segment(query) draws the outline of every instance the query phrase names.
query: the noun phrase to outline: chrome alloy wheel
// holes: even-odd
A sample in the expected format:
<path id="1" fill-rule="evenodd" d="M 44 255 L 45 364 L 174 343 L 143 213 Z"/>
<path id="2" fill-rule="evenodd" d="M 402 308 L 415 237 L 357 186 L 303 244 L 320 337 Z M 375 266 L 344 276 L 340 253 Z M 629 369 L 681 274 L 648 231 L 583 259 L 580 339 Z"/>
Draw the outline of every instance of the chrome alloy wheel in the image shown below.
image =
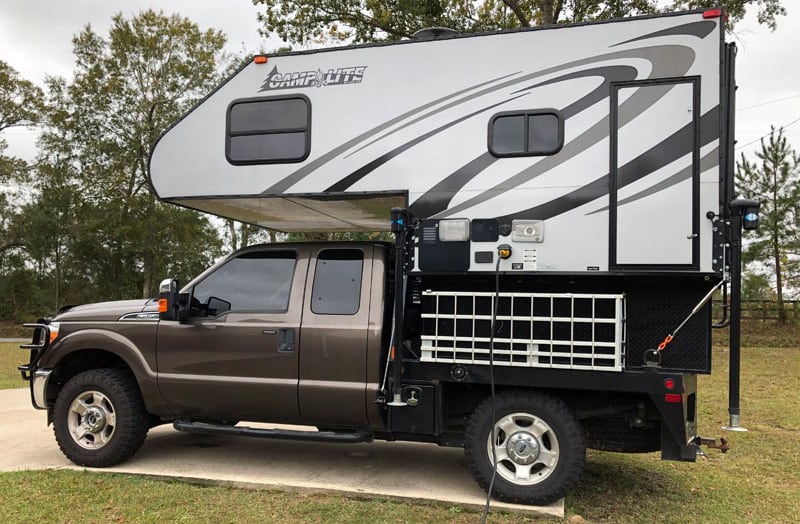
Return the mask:
<path id="1" fill-rule="evenodd" d="M 509 414 L 499 419 L 495 425 L 497 471 L 500 476 L 510 482 L 519 485 L 532 485 L 542 482 L 554 471 L 559 459 L 559 445 L 553 429 L 543 420 L 529 413 L 518 412 Z M 491 464 L 492 458 L 492 436 L 490 432 L 487 439 L 487 452 Z"/>
<path id="2" fill-rule="evenodd" d="M 70 405 L 68 413 L 68 426 L 69 432 L 74 442 L 84 449 L 95 450 L 102 448 L 110 441 L 114 434 L 116 427 L 116 418 L 114 406 L 106 395 L 96 390 L 91 390 L 78 394 Z"/>

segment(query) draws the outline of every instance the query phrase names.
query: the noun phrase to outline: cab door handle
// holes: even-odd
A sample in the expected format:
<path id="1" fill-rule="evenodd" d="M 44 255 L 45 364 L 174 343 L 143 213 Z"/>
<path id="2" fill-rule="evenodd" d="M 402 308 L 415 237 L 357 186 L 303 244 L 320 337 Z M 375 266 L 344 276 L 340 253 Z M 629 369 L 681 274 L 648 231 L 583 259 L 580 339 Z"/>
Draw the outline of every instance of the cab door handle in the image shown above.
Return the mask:
<path id="1" fill-rule="evenodd" d="M 295 348 L 295 344 L 294 329 L 290 328 L 281 328 L 278 333 L 279 337 L 278 352 L 293 352 Z"/>

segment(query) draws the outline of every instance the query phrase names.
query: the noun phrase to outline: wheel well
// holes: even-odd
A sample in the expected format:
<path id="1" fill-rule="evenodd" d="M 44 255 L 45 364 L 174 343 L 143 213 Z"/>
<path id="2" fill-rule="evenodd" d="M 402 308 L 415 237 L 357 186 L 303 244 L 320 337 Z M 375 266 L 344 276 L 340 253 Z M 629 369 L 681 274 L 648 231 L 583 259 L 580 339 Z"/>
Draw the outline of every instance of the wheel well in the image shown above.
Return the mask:
<path id="1" fill-rule="evenodd" d="M 71 353 L 63 358 L 54 369 L 47 388 L 47 398 L 48 406 L 52 406 L 60 390 L 71 378 L 80 373 L 91 369 L 110 368 L 125 370 L 133 376 L 134 375 L 129 365 L 117 355 L 106 350 L 98 349 L 84 349 Z"/>

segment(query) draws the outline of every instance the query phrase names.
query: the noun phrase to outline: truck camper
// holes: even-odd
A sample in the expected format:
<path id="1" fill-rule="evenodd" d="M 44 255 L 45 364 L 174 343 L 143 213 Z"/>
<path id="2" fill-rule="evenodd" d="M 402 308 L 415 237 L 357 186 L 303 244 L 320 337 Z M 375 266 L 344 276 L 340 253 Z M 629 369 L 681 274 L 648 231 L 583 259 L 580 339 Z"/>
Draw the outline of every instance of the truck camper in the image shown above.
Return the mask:
<path id="1" fill-rule="evenodd" d="M 731 428 L 739 429 L 738 350 L 741 230 L 758 226 L 758 202 L 733 199 L 734 44 L 725 42 L 724 12 L 705 10 L 593 23 L 464 35 L 436 31 L 408 41 L 256 56 L 177 121 L 157 141 L 150 162 L 151 187 L 162 201 L 285 232 L 392 231 L 395 242 L 287 243 L 253 246 L 235 253 L 182 287 L 165 279 L 158 301 L 69 309 L 37 324 L 30 365 L 23 366 L 36 407 L 49 410 L 62 450 L 78 464 L 105 466 L 131 457 L 146 436 L 141 421 L 170 422 L 183 431 L 331 441 L 408 440 L 464 447 L 470 472 L 498 500 L 542 505 L 563 497 L 581 475 L 586 447 L 623 452 L 660 451 L 663 459 L 694 461 L 701 443 L 727 449 L 726 442 L 697 435 L 697 376 L 711 371 L 712 293 L 722 289 L 731 307 L 715 325 L 731 325 Z M 246 421 L 317 425 L 318 432 L 258 429 Z M 116 337 L 89 328 L 98 320 L 118 322 Z M 111 428 L 110 404 L 136 416 L 117 416 Z"/>

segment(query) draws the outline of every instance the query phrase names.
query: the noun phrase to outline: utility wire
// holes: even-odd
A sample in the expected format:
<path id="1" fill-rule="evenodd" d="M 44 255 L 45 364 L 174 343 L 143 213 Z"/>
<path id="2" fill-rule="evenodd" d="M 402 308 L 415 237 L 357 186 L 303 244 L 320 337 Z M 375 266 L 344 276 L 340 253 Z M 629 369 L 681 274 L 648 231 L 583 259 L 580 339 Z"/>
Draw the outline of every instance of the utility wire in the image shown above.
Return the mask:
<path id="1" fill-rule="evenodd" d="M 747 110 L 767 105 L 784 101 L 799 97 L 800 97 L 800 93 L 781 98 L 767 101 L 752 105 L 741 108 L 736 109 L 736 112 L 744 111 Z"/>
<path id="2" fill-rule="evenodd" d="M 773 132 L 770 132 L 759 137 L 743 145 L 738 146 L 734 149 L 738 150 L 749 146 L 769 136 Z M 785 129 L 798 122 L 800 122 L 800 116 L 798 118 L 786 124 L 779 126 L 778 125 L 778 129 Z"/>

